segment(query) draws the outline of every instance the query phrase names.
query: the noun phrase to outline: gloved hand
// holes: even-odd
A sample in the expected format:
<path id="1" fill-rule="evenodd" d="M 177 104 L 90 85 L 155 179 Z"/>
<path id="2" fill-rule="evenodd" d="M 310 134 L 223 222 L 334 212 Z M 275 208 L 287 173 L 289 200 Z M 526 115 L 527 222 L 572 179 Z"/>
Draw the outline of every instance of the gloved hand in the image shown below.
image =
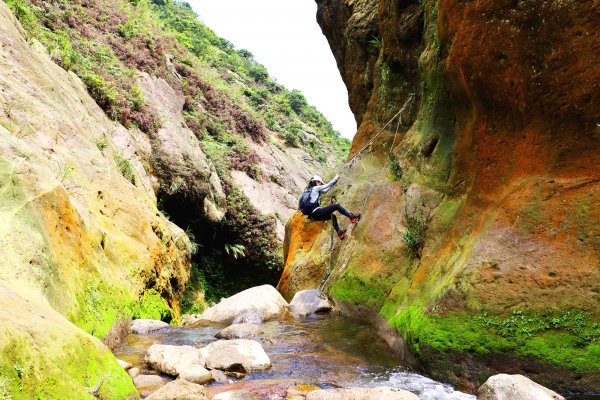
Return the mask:
<path id="1" fill-rule="evenodd" d="M 340 176 L 338 173 L 334 178 L 335 181 L 337 182 L 339 180 Z"/>

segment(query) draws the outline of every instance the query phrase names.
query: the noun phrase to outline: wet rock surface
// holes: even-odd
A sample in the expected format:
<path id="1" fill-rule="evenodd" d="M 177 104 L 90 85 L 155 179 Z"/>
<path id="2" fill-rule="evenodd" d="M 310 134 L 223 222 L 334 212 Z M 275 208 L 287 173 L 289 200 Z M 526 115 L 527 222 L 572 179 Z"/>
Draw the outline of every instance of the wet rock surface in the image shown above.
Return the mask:
<path id="1" fill-rule="evenodd" d="M 305 290 L 296 293 L 290 303 L 289 310 L 293 316 L 302 317 L 318 313 L 329 312 L 333 310 L 334 306 L 333 302 L 329 299 L 327 295 L 316 289 L 311 290 Z"/>
<path id="2" fill-rule="evenodd" d="M 207 388 L 209 398 L 221 392 L 242 391 L 231 394 L 248 396 L 248 392 L 262 400 L 304 400 L 309 392 L 339 385 L 346 387 L 388 386 L 412 391 L 423 400 L 474 400 L 474 396 L 458 392 L 451 387 L 416 374 L 399 371 L 397 366 L 402 364 L 390 351 L 384 341 L 379 338 L 373 328 L 362 323 L 334 315 L 317 314 L 308 317 L 297 319 L 286 317 L 264 323 L 259 326 L 269 340 L 262 340 L 262 348 L 254 342 L 254 346 L 268 358 L 272 368 L 240 372 L 246 362 L 242 360 L 250 354 L 237 354 L 233 360 L 231 355 L 245 350 L 221 348 L 217 351 L 211 351 L 214 361 L 201 356 L 201 364 L 207 368 L 214 382 Z M 192 359 L 196 359 L 196 352 L 201 354 L 209 348 L 215 348 L 238 341 L 253 342 L 249 340 L 216 340 L 214 335 L 223 330 L 217 325 L 205 325 L 197 327 L 172 327 L 147 335 L 130 335 L 122 347 L 117 352 L 118 357 L 141 369 L 148 368 L 144 358 L 152 345 L 179 347 L 186 346 L 192 349 Z M 213 368 L 232 368 L 232 372 Z"/>
<path id="3" fill-rule="evenodd" d="M 419 400 L 419 397 L 414 394 L 407 391 L 395 388 L 390 388 L 380 387 L 378 388 L 354 388 L 332 389 L 320 390 L 311 392 L 306 395 L 306 400 Z"/>
<path id="4" fill-rule="evenodd" d="M 258 325 L 250 323 L 240 323 L 231 325 L 216 334 L 215 337 L 219 339 L 255 339 L 259 337 L 264 332 Z"/>
<path id="5" fill-rule="evenodd" d="M 158 330 L 163 329 L 169 326 L 169 324 L 159 320 L 143 319 L 133 320 L 130 327 L 131 332 L 137 334 L 145 334 L 158 331 Z"/>
<path id="6" fill-rule="evenodd" d="M 246 373 L 261 370 L 269 369 L 271 366 L 271 362 L 260 343 L 256 341 L 244 339 L 233 339 L 231 340 L 220 340 L 212 343 L 200 349 L 200 355 L 204 362 L 206 367 L 210 369 L 216 369 L 224 371 L 229 371 Z"/>
<path id="7" fill-rule="evenodd" d="M 148 400 L 208 400 L 206 387 L 179 379 L 167 384 L 146 398 Z"/>
<path id="8" fill-rule="evenodd" d="M 481 386 L 477 392 L 477 400 L 501 400 L 508 399 L 531 400 L 565 400 L 564 397 L 522 375 L 515 375 L 499 374 L 491 377 Z"/>
<path id="9" fill-rule="evenodd" d="M 156 375 L 139 375 L 132 380 L 135 386 L 142 395 L 148 395 L 154 392 L 159 389 L 163 386 L 168 382 L 166 378 Z"/>
<path id="10" fill-rule="evenodd" d="M 178 346 L 154 344 L 146 351 L 145 360 L 150 367 L 159 372 L 176 377 L 180 376 L 196 383 L 205 383 L 211 380 L 211 373 L 204 368 L 204 360 L 198 349 L 191 346 Z"/>

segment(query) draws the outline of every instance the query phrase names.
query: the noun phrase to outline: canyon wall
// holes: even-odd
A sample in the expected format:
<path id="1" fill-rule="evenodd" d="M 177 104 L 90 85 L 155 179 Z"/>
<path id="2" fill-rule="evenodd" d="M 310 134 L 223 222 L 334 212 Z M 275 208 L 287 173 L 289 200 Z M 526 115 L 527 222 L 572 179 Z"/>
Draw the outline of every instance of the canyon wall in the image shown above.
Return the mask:
<path id="1" fill-rule="evenodd" d="M 350 238 L 334 247 L 331 276 L 324 287 L 333 298 L 351 307 L 369 310 L 395 328 L 412 354 L 415 365 L 436 377 L 472 390 L 495 372 L 522 372 L 562 390 L 599 390 L 600 363 L 600 129 L 600 32 L 594 27 L 599 16 L 598 1 L 458 1 L 318 0 L 317 19 L 328 39 L 349 92 L 349 101 L 359 126 L 349 157 L 368 144 L 338 186 L 336 199 L 352 211 L 363 211 L 363 218 L 353 230 Z M 329 265 L 329 229 L 296 215 L 288 224 L 286 264 L 280 287 L 289 299 L 297 290 L 317 287 Z M 406 104 L 399 117 L 383 128 Z"/>

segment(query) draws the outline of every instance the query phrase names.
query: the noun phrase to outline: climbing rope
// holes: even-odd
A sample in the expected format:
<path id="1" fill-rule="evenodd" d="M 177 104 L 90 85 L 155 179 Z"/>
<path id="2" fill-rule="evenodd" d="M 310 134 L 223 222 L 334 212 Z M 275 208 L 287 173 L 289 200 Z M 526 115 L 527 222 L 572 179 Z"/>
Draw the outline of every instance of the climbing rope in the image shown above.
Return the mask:
<path id="1" fill-rule="evenodd" d="M 342 272 L 347 265 L 351 257 L 352 252 L 345 254 L 350 245 L 351 234 L 355 224 L 351 224 L 346 233 L 347 239 L 345 245 L 343 243 L 333 269 L 332 267 L 335 244 L 333 232 L 333 228 L 331 228 L 330 256 L 327 270 L 319 286 L 319 291 L 323 290 L 333 271 L 337 270 L 341 260 L 346 256 L 346 261 L 342 263 L 342 268 L 337 272 Z M 393 141 L 388 154 L 391 155 L 395 146 L 400 126 L 402 123 L 402 114 L 413 100 L 415 95 L 412 93 L 402 107 L 379 131 L 376 135 L 372 138 L 354 155 L 352 159 L 347 162 L 341 170 L 340 173 L 346 169 L 351 167 L 366 149 L 370 147 L 378 136 L 398 117 L 398 120 Z M 375 181 L 384 173 L 389 162 L 389 156 L 380 171 L 375 177 L 360 209 L 361 215 L 364 215 L 365 210 L 371 195 L 375 187 Z M 336 199 L 332 196 L 332 202 Z"/>

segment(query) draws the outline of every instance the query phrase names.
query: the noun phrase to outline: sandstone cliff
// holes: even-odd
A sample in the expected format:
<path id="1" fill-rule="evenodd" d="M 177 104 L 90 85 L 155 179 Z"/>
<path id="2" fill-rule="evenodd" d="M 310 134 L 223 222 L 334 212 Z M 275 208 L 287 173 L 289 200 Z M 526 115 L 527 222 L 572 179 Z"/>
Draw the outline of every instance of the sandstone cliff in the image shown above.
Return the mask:
<path id="1" fill-rule="evenodd" d="M 342 181 L 336 197 L 352 211 L 365 211 L 349 241 L 334 248 L 333 272 L 325 288 L 337 300 L 372 311 L 397 329 L 419 365 L 434 376 L 473 388 L 494 372 L 523 371 L 556 388 L 590 390 L 599 389 L 600 247 L 600 104 L 599 33 L 595 27 L 599 2 L 421 1 L 398 2 L 367 0 L 318 0 L 317 18 L 328 40 L 350 93 L 350 103 L 359 125 L 350 156 L 370 141 L 414 94 L 416 99 L 374 140 Z M 329 228 L 323 231 L 297 215 L 288 224 L 286 265 L 280 287 L 288 298 L 301 289 L 316 287 L 325 273 L 329 259 Z M 365 209 L 361 207 L 371 190 Z"/>
<path id="2" fill-rule="evenodd" d="M 269 78 L 263 67 L 238 55 L 237 51 L 200 24 L 191 10 L 179 3 L 163 2 L 164 9 L 149 2 L 68 2 L 12 0 L 0 3 L 0 250 L 0 398 L 111 399 L 138 398 L 131 380 L 98 338 L 110 341 L 113 327 L 132 318 L 153 318 L 178 324 L 185 290 L 190 287 L 190 278 L 205 279 L 203 273 L 223 276 L 223 260 L 245 280 L 257 272 L 251 269 L 267 258 L 276 271 L 278 258 L 269 258 L 279 246 L 276 233 L 283 238 L 283 223 L 293 211 L 295 199 L 307 176 L 336 163 L 344 144 L 328 122 L 297 93 L 293 110 L 288 102 L 292 94 Z M 229 64 L 210 65 L 177 39 L 187 43 L 189 32 L 174 32 L 159 25 L 159 13 L 178 12 L 192 26 L 231 53 L 206 46 L 203 51 L 257 69 L 261 83 L 251 82 Z M 213 287 L 192 285 L 196 298 L 188 298 L 188 307 L 202 308 L 206 292 Z M 263 109 L 270 110 L 271 126 L 240 92 L 258 96 Z M 222 246 L 242 242 L 246 250 L 229 261 Z M 312 152 L 306 143 L 319 144 L 328 154 Z M 284 113 L 266 107 L 283 100 Z M 252 223 L 260 234 L 245 229 Z M 208 40 L 199 32 L 193 40 Z M 319 142 L 324 137 L 331 139 L 331 145 Z M 273 94 L 260 85 L 272 87 Z"/>

